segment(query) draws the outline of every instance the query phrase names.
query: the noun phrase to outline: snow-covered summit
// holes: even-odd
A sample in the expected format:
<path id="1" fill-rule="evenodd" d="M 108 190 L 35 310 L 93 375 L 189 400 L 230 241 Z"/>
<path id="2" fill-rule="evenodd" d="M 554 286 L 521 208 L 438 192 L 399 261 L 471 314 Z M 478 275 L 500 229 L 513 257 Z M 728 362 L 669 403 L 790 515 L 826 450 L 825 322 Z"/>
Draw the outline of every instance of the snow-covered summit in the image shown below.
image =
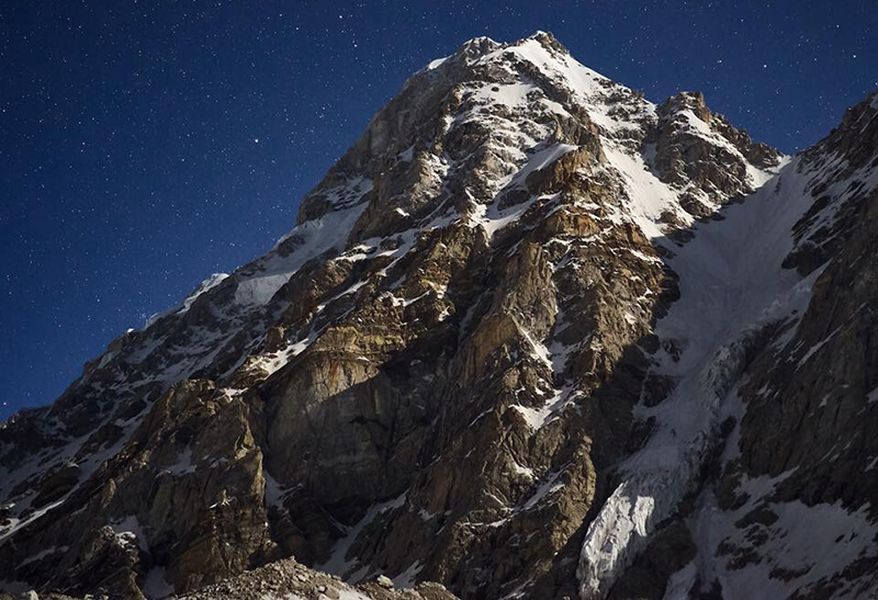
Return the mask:
<path id="1" fill-rule="evenodd" d="M 289 554 L 354 582 L 385 574 L 400 585 L 440 579 L 462 597 L 634 597 L 666 588 L 671 595 L 789 590 L 841 597 L 874 592 L 876 579 L 856 567 L 875 553 L 853 533 L 873 531 L 868 479 L 836 475 L 874 468 L 878 450 L 867 428 L 875 405 L 870 331 L 874 331 L 874 200 L 878 122 L 873 98 L 853 108 L 826 140 L 794 159 L 781 156 L 712 112 L 698 92 L 683 92 L 658 104 L 578 63 L 551 35 L 541 32 L 510 44 L 479 37 L 413 75 L 302 203 L 295 227 L 261 257 L 225 276 L 212 276 L 171 311 L 114 341 L 53 406 L 26 413 L 0 429 L 0 577 L 38 587 L 133 597 L 183 591 Z M 793 539 L 812 549 L 842 535 L 838 555 L 814 568 L 815 551 L 795 552 Z M 750 542 L 766 538 L 781 556 L 767 556 Z M 830 515 L 832 526 L 797 528 Z"/>

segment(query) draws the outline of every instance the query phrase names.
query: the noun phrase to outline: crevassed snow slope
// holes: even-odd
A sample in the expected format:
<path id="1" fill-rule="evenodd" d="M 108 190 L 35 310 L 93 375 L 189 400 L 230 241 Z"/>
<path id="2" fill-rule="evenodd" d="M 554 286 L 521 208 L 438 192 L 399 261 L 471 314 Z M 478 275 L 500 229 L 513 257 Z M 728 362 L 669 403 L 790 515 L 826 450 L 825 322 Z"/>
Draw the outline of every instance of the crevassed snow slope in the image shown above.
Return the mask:
<path id="1" fill-rule="evenodd" d="M 656 417 L 656 429 L 646 445 L 621 465 L 623 483 L 610 495 L 596 519 L 590 525 L 582 548 L 578 572 L 581 598 L 603 598 L 617 577 L 644 547 L 655 525 L 672 514 L 684 496 L 693 489 L 700 467 L 715 438 L 723 413 L 723 404 L 742 365 L 743 342 L 748 333 L 807 304 L 816 272 L 804 280 L 794 271 L 782 268 L 781 263 L 793 247 L 792 228 L 811 204 L 806 189 L 810 173 L 798 173 L 799 159 L 785 165 L 780 172 L 742 203 L 725 208 L 723 221 L 703 223 L 694 229 L 695 238 L 676 252 L 669 265 L 679 276 L 680 298 L 656 327 L 657 334 L 664 340 L 677 339 L 683 350 L 677 362 L 664 352 L 659 371 L 679 381 L 672 395 L 655 408 L 639 407 L 641 418 Z"/>

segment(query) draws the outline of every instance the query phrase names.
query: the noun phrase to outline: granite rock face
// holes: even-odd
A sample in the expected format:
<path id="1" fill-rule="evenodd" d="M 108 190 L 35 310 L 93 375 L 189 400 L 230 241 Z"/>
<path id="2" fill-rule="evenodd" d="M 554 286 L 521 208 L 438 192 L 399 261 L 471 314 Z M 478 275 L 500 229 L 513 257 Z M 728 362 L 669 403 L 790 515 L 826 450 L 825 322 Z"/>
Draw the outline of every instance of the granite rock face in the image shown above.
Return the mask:
<path id="1" fill-rule="evenodd" d="M 875 96 L 853 108 L 826 140 L 792 160 L 759 143 L 708 109 L 700 93 L 682 93 L 659 105 L 581 65 L 549 33 L 507 44 L 479 37 L 415 74 L 301 204 L 297 226 L 264 256 L 228 275 L 213 275 L 179 305 L 117 339 L 52 406 L 23 412 L 0 428 L 0 588 L 79 596 L 241 598 L 272 596 L 398 598 L 858 597 L 875 591 L 875 478 L 860 476 L 875 467 L 876 354 L 874 314 L 878 122 Z M 834 560 L 792 546 L 837 548 Z"/>

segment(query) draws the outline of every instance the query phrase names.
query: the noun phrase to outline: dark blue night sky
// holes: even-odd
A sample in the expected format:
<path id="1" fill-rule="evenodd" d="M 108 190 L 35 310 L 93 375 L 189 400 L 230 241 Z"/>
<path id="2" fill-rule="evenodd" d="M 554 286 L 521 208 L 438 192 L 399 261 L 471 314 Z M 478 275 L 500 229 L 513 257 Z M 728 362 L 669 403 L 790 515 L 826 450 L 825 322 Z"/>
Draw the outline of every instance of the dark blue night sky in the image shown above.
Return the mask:
<path id="1" fill-rule="evenodd" d="M 65 2 L 1 0 L 0 17 L 0 419 L 21 407 L 49 403 L 112 338 L 177 302 L 211 272 L 228 271 L 267 250 L 292 225 L 300 198 L 359 134 L 374 111 L 397 92 L 409 74 L 478 34 L 508 42 L 540 29 L 552 31 L 582 63 L 659 101 L 681 89 L 703 90 L 710 106 L 758 138 L 791 153 L 816 141 L 838 121 L 844 109 L 878 86 L 878 11 L 874 1 L 694 2 L 494 2 L 141 2 Z"/>

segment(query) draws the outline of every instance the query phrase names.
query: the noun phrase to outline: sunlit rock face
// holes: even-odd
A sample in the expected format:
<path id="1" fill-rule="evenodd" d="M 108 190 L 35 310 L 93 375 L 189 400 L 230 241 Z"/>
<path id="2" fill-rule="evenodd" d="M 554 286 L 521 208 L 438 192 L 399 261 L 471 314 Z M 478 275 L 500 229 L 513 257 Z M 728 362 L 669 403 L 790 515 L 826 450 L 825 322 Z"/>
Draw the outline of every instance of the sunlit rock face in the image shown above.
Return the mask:
<path id="1" fill-rule="evenodd" d="M 177 306 L 112 342 L 53 406 L 20 414 L 0 428 L 0 588 L 156 598 L 175 592 L 197 598 L 240 597 L 273 581 L 270 592 L 346 594 L 371 598 L 497 598 L 866 597 L 876 592 L 875 435 L 878 388 L 874 313 L 878 112 L 874 96 L 852 109 L 826 139 L 796 158 L 783 157 L 710 111 L 699 93 L 681 93 L 659 105 L 581 65 L 548 33 L 507 44 L 480 37 L 416 73 L 302 203 L 297 226 L 264 256 L 228 275 L 214 275 Z M 364 586 L 350 589 L 321 571 Z"/>

